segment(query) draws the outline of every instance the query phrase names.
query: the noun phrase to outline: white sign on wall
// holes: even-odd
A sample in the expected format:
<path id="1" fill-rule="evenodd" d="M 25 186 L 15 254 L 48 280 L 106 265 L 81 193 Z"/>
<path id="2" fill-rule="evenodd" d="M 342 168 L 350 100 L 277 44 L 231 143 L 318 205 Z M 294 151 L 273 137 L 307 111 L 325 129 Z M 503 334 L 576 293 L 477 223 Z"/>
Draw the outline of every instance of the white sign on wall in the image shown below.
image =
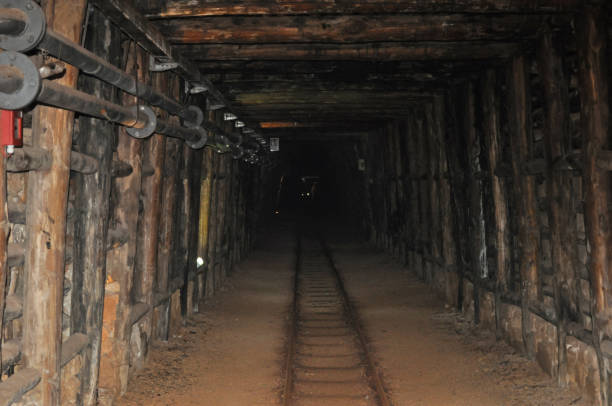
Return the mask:
<path id="1" fill-rule="evenodd" d="M 277 152 L 280 150 L 279 139 L 278 137 L 271 137 L 270 140 L 270 151 L 273 152 Z"/>

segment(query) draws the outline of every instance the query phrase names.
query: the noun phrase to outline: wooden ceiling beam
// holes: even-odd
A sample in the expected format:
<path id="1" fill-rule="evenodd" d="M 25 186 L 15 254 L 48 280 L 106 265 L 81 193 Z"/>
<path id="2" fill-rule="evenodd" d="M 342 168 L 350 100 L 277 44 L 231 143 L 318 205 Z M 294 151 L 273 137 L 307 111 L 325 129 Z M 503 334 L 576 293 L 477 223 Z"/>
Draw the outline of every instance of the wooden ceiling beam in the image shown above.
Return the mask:
<path id="1" fill-rule="evenodd" d="M 370 74 L 390 76 L 411 73 L 426 74 L 431 76 L 444 75 L 451 75 L 462 72 L 482 71 L 484 65 L 489 66 L 496 61 L 482 60 L 456 60 L 451 62 L 445 61 L 426 62 L 422 61 L 326 61 L 308 60 L 304 61 L 296 60 L 291 61 L 265 60 L 261 61 L 235 60 L 222 61 L 216 60 L 198 60 L 198 66 L 202 72 L 211 75 L 211 79 L 215 80 L 213 75 L 222 75 L 237 74 L 243 76 L 259 74 L 289 75 L 296 74 L 336 74 L 340 77 L 353 76 L 353 71 L 361 75 Z"/>
<path id="2" fill-rule="evenodd" d="M 302 43 L 317 42 L 348 43 L 410 41 L 441 41 L 504 40 L 534 37 L 538 28 L 542 26 L 545 17 L 537 15 L 506 14 L 502 15 L 489 15 L 436 14 L 432 15 L 379 15 L 363 16 L 357 15 L 298 17 L 278 16 L 194 18 L 169 20 L 161 25 L 163 31 L 171 42 L 179 44 L 209 44 L 216 43 L 239 44 L 275 43 Z"/>
<path id="3" fill-rule="evenodd" d="M 232 1 L 186 0 L 169 0 L 162 6 L 152 7 L 143 11 L 148 17 L 154 19 L 192 17 L 255 15 L 257 16 L 270 15 L 378 14 L 389 13 L 553 13 L 570 11 L 581 5 L 581 0 L 499 0 L 495 1 L 487 0 L 393 0 L 389 1 L 377 0 L 363 1 L 365 0 L 347 1 L 302 0 L 250 1 L 236 2 Z"/>
<path id="4" fill-rule="evenodd" d="M 309 80 L 302 80 L 298 79 L 292 80 L 237 81 L 217 83 L 218 87 L 231 99 L 238 96 L 243 93 L 249 93 L 256 92 L 261 93 L 298 92 L 317 91 L 321 92 L 340 91 L 385 92 L 395 91 L 424 92 L 442 91 L 448 87 L 448 82 L 441 81 L 435 82 L 429 81 L 426 85 L 423 81 L 411 80 L 366 80 L 354 82 L 337 82 L 330 80 L 320 80 L 313 78 Z"/>
<path id="5" fill-rule="evenodd" d="M 195 61 L 204 61 L 208 59 L 225 60 L 325 60 L 331 61 L 348 60 L 374 61 L 407 60 L 446 60 L 487 59 L 508 58 L 518 53 L 520 49 L 520 44 L 511 42 L 425 42 L 421 43 L 330 44 L 269 44 L 247 45 L 179 45 L 178 48 Z"/>

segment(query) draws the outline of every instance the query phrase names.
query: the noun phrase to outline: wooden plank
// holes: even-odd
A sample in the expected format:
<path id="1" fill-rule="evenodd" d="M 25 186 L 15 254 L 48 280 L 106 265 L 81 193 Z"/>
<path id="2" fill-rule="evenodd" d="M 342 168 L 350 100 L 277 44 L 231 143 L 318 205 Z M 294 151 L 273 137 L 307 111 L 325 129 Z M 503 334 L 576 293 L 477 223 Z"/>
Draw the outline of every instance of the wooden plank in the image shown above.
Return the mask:
<path id="1" fill-rule="evenodd" d="M 292 0 L 288 1 L 258 1 L 240 2 L 199 0 L 195 1 L 181 0 L 169 0 L 162 5 L 156 4 L 143 11 L 150 19 L 192 17 L 233 16 L 255 15 L 259 16 L 272 15 L 310 15 L 343 14 L 426 13 L 504 13 L 563 12 L 572 10 L 582 3 L 578 0 L 548 0 L 535 2 L 526 0 L 515 1 L 511 0 L 494 1 L 486 0 L 442 0 L 430 1 L 426 0 L 360 1 L 345 2 L 313 0 L 305 1 Z"/>
<path id="2" fill-rule="evenodd" d="M 53 159 L 49 171 L 30 173 L 28 177 L 27 196 L 27 242 L 24 286 L 28 287 L 24 293 L 23 338 L 23 349 L 26 367 L 41 370 L 40 394 L 42 404 L 53 406 L 60 403 L 60 359 L 64 272 L 67 198 L 74 112 L 48 107 L 36 106 L 33 116 L 32 132 L 33 146 L 49 150 Z M 80 43 L 86 0 L 59 1 L 47 0 L 42 6 L 48 19 L 47 26 L 75 42 Z M 75 88 L 78 74 L 78 69 L 68 66 L 65 73 L 56 83 Z M 40 302 L 44 297 L 44 305 Z"/>
<path id="3" fill-rule="evenodd" d="M 62 345 L 61 360 L 61 366 L 63 367 L 69 363 L 72 359 L 85 349 L 89 342 L 87 335 L 79 333 L 73 333 L 68 339 L 64 341 Z"/>
<path id="4" fill-rule="evenodd" d="M 371 44 L 263 44 L 233 45 L 229 44 L 191 45 L 180 45 L 176 46 L 183 54 L 196 62 L 208 60 L 276 60 L 280 61 L 293 60 L 322 60 L 339 61 L 343 60 L 382 61 L 396 61 L 405 60 L 414 61 L 482 59 L 508 58 L 519 51 L 518 44 L 510 42 L 476 42 L 421 42 L 417 43 L 401 42 L 383 42 Z"/>
<path id="5" fill-rule="evenodd" d="M 535 182 L 533 176 L 524 176 L 522 169 L 522 164 L 531 158 L 530 153 L 531 132 L 530 101 L 527 79 L 527 62 L 524 56 L 513 58 L 509 73 L 509 98 L 508 103 L 509 109 L 508 116 L 510 131 L 510 140 L 512 152 L 513 195 L 518 218 L 518 238 L 520 254 L 519 265 L 521 280 L 521 296 L 523 339 L 528 357 L 533 357 L 534 353 L 533 333 L 528 319 L 530 308 L 536 307 L 540 292 L 538 280 L 539 252 L 540 242 L 536 211 Z"/>
<path id="6" fill-rule="evenodd" d="M 100 368 L 98 390 L 98 396 L 102 405 L 111 402 L 126 391 L 129 366 L 129 358 L 130 348 L 129 344 L 131 328 L 130 319 L 132 303 L 132 289 L 136 249 L 137 227 L 139 216 L 139 204 L 141 185 L 141 165 L 143 141 L 129 136 L 124 128 L 120 128 L 115 158 L 131 164 L 133 170 L 129 176 L 113 179 L 111 194 L 112 207 L 110 224 L 115 228 L 124 228 L 130 237 L 127 243 L 107 252 L 107 273 L 104 298 Z M 139 80 L 144 80 L 147 74 L 146 69 L 147 65 L 145 52 L 132 42 L 125 42 L 125 71 L 135 74 Z M 134 97 L 125 94 L 121 96 L 123 104 L 134 103 Z"/>
<path id="7" fill-rule="evenodd" d="M 92 406 L 96 404 L 102 334 L 102 321 L 106 272 L 106 245 L 109 220 L 111 180 L 111 168 L 113 156 L 113 149 L 117 135 L 117 126 L 105 121 L 82 116 L 79 119 L 79 124 L 75 148 L 97 159 L 98 172 L 96 176 L 89 176 L 82 174 L 74 174 L 74 186 L 75 204 L 80 208 L 76 212 L 74 245 L 71 308 L 71 328 L 73 333 L 82 333 L 87 336 L 90 344 L 83 354 L 83 366 L 81 384 L 81 395 L 84 406 Z M 116 66 L 121 63 L 120 34 L 111 27 L 109 21 L 96 11 L 90 17 L 85 47 Z M 112 86 L 93 78 L 84 76 L 80 81 L 80 88 L 85 92 L 106 100 L 113 100 L 116 96 L 116 92 Z"/>
<path id="8" fill-rule="evenodd" d="M 164 21 L 161 30 L 165 33 L 168 40 L 177 44 L 198 44 L 215 43 L 219 44 L 296 43 L 315 43 L 319 42 L 350 43 L 409 41 L 445 41 L 508 40 L 533 37 L 541 24 L 543 17 L 523 14 L 495 15 L 436 14 L 405 15 L 392 14 L 388 15 L 353 15 L 300 17 L 276 16 L 199 18 L 179 19 Z"/>
<path id="9" fill-rule="evenodd" d="M 23 395 L 38 385 L 41 379 L 40 371 L 33 368 L 25 368 L 18 371 L 8 379 L 0 385 L 0 406 L 9 406 L 20 400 Z"/>

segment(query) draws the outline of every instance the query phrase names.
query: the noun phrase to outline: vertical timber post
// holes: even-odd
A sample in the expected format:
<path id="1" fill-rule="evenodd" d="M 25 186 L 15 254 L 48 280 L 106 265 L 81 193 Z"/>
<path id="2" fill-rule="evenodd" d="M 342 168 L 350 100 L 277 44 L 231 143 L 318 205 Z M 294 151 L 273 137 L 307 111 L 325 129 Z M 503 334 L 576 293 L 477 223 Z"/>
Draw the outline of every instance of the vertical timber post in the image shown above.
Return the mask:
<path id="1" fill-rule="evenodd" d="M 60 363 L 62 331 L 62 318 L 67 199 L 74 112 L 42 106 L 36 106 L 33 116 L 33 144 L 50 152 L 52 159 L 51 169 L 44 171 L 32 171 L 28 177 L 27 229 L 28 240 L 25 257 L 25 290 L 23 320 L 23 353 L 26 367 L 41 370 L 40 403 L 46 406 L 60 405 Z M 80 43 L 86 0 L 55 1 L 48 0 L 42 4 L 48 20 L 48 26 L 73 41 Z M 67 65 L 65 75 L 56 81 L 68 87 L 76 87 L 78 72 L 76 68 Z"/>
<path id="2" fill-rule="evenodd" d="M 551 233 L 552 266 L 554 270 L 554 288 L 555 311 L 557 316 L 558 364 L 557 376 L 559 385 L 565 386 L 567 362 L 566 357 L 566 334 L 568 319 L 577 317 L 578 293 L 576 269 L 577 264 L 575 242 L 577 238 L 575 209 L 573 205 L 573 183 L 569 173 L 554 170 L 554 164 L 562 159 L 566 154 L 571 152 L 571 141 L 569 131 L 569 87 L 563 67 L 563 61 L 553 42 L 553 34 L 549 27 L 540 36 L 538 66 L 542 77 L 545 100 L 545 115 L 544 140 L 546 145 L 548 210 L 549 214 Z"/>
<path id="3" fill-rule="evenodd" d="M 488 168 L 489 178 L 492 190 L 493 206 L 495 226 L 495 239 L 496 249 L 495 253 L 496 275 L 495 298 L 496 324 L 496 334 L 501 334 L 501 317 L 500 313 L 501 305 L 501 297 L 508 291 L 508 278 L 510 255 L 507 199 L 504 179 L 495 174 L 501 163 L 502 148 L 500 135 L 499 108 L 498 98 L 496 94 L 496 83 L 497 75 L 495 70 L 490 69 L 485 73 L 481 83 L 481 98 L 483 109 L 483 133 L 488 161 Z"/>
<path id="4" fill-rule="evenodd" d="M 589 266 L 592 294 L 593 335 L 600 365 L 601 381 L 601 399 L 603 404 L 609 404 L 609 361 L 602 356 L 601 348 L 603 343 L 612 341 L 612 326 L 609 322 L 611 315 L 610 307 L 611 303 L 612 239 L 609 207 L 611 194 L 610 187 L 610 173 L 598 167 L 597 162 L 599 154 L 604 150 L 610 150 L 608 61 L 606 12 L 602 7 L 592 6 L 585 6 L 584 13 L 581 17 L 577 29 L 581 105 L 584 158 L 583 176 L 585 217 L 587 238 L 590 246 L 590 261 Z"/>
<path id="5" fill-rule="evenodd" d="M 150 310 L 145 316 L 144 333 L 150 340 L 153 336 L 153 317 L 155 301 L 155 292 L 158 257 L 159 229 L 162 201 L 161 197 L 167 137 L 159 134 L 153 134 L 150 138 L 146 139 L 143 146 L 143 167 L 147 167 L 151 173 L 143 174 L 142 183 L 142 198 L 143 210 L 138 233 L 138 255 L 136 259 L 137 274 L 140 278 L 135 281 L 135 289 L 138 300 L 148 305 Z M 167 75 L 157 73 L 154 77 L 154 86 L 160 91 L 167 89 L 166 85 Z"/>
<path id="6" fill-rule="evenodd" d="M 209 296 L 208 291 L 210 289 L 208 281 L 208 274 L 211 273 L 210 268 L 210 259 L 208 253 L 210 229 L 209 225 L 211 201 L 211 195 L 213 172 L 213 152 L 211 148 L 206 148 L 203 153 L 202 168 L 200 182 L 200 196 L 198 238 L 198 244 L 197 255 L 199 259 L 198 263 L 197 278 L 198 292 L 196 306 L 199 306 L 199 302 L 206 296 Z"/>
<path id="7" fill-rule="evenodd" d="M 76 206 L 81 209 L 76 211 L 73 266 L 71 313 L 70 321 L 72 333 L 85 333 L 89 341 L 89 346 L 84 353 L 84 365 L 81 376 L 81 394 L 83 405 L 94 406 L 97 401 L 97 391 L 102 333 L 102 318 L 106 272 L 106 243 L 109 220 L 109 201 L 111 185 L 111 168 L 114 143 L 116 139 L 117 127 L 110 122 L 81 116 L 79 120 L 78 135 L 75 146 L 79 151 L 98 159 L 98 169 L 96 174 L 88 174 L 74 173 Z M 93 12 L 90 18 L 89 30 L 94 29 L 96 33 L 88 36 L 86 45 L 93 52 L 116 65 L 120 62 L 119 33 L 112 28 L 110 22 L 99 12 Z M 82 77 L 82 90 L 106 100 L 112 100 L 116 92 L 112 86 L 90 77 Z"/>
<path id="8" fill-rule="evenodd" d="M 523 169 L 523 164 L 529 160 L 530 156 L 531 129 L 530 106 L 527 77 L 527 66 L 525 56 L 517 56 L 512 61 L 510 72 L 509 111 L 510 133 L 510 140 L 512 148 L 512 164 L 514 201 L 518 210 L 518 224 L 520 259 L 522 321 L 523 339 L 527 356 L 531 358 L 534 356 L 534 338 L 531 324 L 530 307 L 534 305 L 538 297 L 538 264 L 539 240 L 536 213 L 535 182 L 532 176 L 528 176 Z"/>
<path id="9" fill-rule="evenodd" d="M 125 230 L 128 241 L 117 247 L 111 247 L 107 254 L 107 276 L 105 289 L 103 319 L 103 330 L 98 394 L 100 405 L 111 405 L 115 399 L 126 391 L 129 369 L 129 344 L 131 327 L 132 287 L 135 264 L 141 183 L 141 155 L 143 141 L 130 137 L 122 126 L 119 133 L 116 155 L 117 159 L 127 163 L 133 168 L 130 175 L 120 178 L 115 178 L 112 193 L 114 206 L 112 210 L 111 227 Z M 146 65 L 144 51 L 131 41 L 126 45 L 126 71 L 134 73 L 141 81 L 146 74 L 143 69 Z M 133 103 L 133 97 L 124 93 L 123 104 Z"/>

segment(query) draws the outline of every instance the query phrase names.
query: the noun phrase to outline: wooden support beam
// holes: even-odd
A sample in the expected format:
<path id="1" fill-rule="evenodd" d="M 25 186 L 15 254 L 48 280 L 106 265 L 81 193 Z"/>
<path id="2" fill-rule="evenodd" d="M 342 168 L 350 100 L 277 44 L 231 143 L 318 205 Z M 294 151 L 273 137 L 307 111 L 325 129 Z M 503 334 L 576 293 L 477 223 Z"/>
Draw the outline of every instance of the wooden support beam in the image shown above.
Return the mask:
<path id="1" fill-rule="evenodd" d="M 52 158 L 51 153 L 47 150 L 33 146 L 26 146 L 15 149 L 14 153 L 9 156 L 6 163 L 6 170 L 9 172 L 19 172 L 41 170 L 49 170 L 52 165 Z M 70 170 L 86 174 L 90 174 L 95 173 L 98 169 L 98 162 L 94 157 L 75 151 L 71 151 L 70 156 Z"/>
<path id="2" fill-rule="evenodd" d="M 419 0 L 371 1 L 334 2 L 318 0 L 262 1 L 239 2 L 221 1 L 207 1 L 169 0 L 162 5 L 158 3 L 142 11 L 151 19 L 191 17 L 236 16 L 299 15 L 369 14 L 430 13 L 531 13 L 538 12 L 543 13 L 566 12 L 572 10 L 582 3 L 577 0 L 548 0 L 535 2 L 523 0 L 518 1 L 506 0 L 492 2 L 487 0 L 437 0 L 433 1 Z"/>
<path id="3" fill-rule="evenodd" d="M 178 201 L 178 179 L 179 175 L 178 168 L 182 153 L 182 140 L 170 138 L 166 142 L 165 157 L 163 170 L 159 230 L 157 258 L 156 293 L 160 295 L 172 295 L 169 282 L 175 276 L 176 266 L 176 257 L 175 253 L 176 243 L 175 237 L 178 232 L 176 213 Z M 157 324 L 154 328 L 154 338 L 164 341 L 168 341 L 170 316 L 170 304 L 166 302 L 155 310 L 157 314 Z M 179 89 L 178 78 L 172 78 L 169 87 L 169 93 L 178 97 Z"/>
<path id="4" fill-rule="evenodd" d="M 387 15 L 355 15 L 300 17 L 274 16 L 242 17 L 218 17 L 211 19 L 200 19 L 196 18 L 171 20 L 164 22 L 162 30 L 173 44 L 215 44 L 310 43 L 321 43 L 325 42 L 340 43 L 441 41 L 508 40 L 533 37 L 537 29 L 542 23 L 543 17 L 523 14 L 496 15 L 432 14 L 391 14 Z"/>
<path id="5" fill-rule="evenodd" d="M 110 250 L 118 248 L 125 244 L 129 241 L 130 237 L 127 229 L 122 227 L 118 227 L 114 228 L 110 228 L 108 229 L 106 241 L 107 241 L 106 248 L 108 250 Z"/>
<path id="6" fill-rule="evenodd" d="M 38 385 L 41 379 L 41 373 L 37 369 L 31 368 L 25 368 L 18 371 L 4 382 L 0 387 L 0 406 L 9 406 L 20 400 L 23 395 Z"/>
<path id="7" fill-rule="evenodd" d="M 40 389 L 41 405 L 56 406 L 60 404 L 60 374 L 63 294 L 67 198 L 74 112 L 42 106 L 36 106 L 33 115 L 32 141 L 34 146 L 47 150 L 51 153 L 52 163 L 50 170 L 31 172 L 28 177 L 27 196 L 27 229 L 28 240 L 26 249 L 24 310 L 23 321 L 23 350 L 26 368 L 38 369 L 41 373 Z M 86 0 L 59 1 L 48 0 L 42 4 L 48 20 L 46 25 L 74 42 L 80 43 Z M 57 82 L 66 86 L 75 87 L 78 74 L 78 69 L 67 66 L 65 73 Z"/>
<path id="8" fill-rule="evenodd" d="M 166 142 L 166 149 L 164 165 L 164 175 L 162 179 L 161 209 L 160 213 L 161 217 L 159 224 L 159 236 L 157 254 L 157 280 L 156 293 L 163 295 L 171 294 L 169 282 L 173 276 L 172 272 L 175 270 L 175 234 L 177 230 L 176 218 L 175 213 L 177 205 L 177 168 L 179 161 L 179 148 L 183 148 L 179 140 L 169 138 Z M 154 337 L 163 341 L 167 341 L 168 339 L 170 316 L 170 308 L 169 303 L 165 303 L 162 308 L 155 310 L 159 312 L 158 319 Z"/>
<path id="9" fill-rule="evenodd" d="M 527 65 L 525 56 L 513 58 L 508 78 L 509 82 L 508 118 L 512 156 L 513 190 L 514 204 L 518 211 L 518 239 L 520 254 L 519 266 L 521 278 L 521 296 L 523 339 L 528 357 L 534 357 L 534 345 L 532 328 L 529 317 L 530 308 L 535 307 L 540 294 L 538 279 L 539 249 L 540 244 L 536 210 L 535 181 L 532 176 L 522 176 L 521 164 L 530 159 L 531 126 L 529 89 L 527 79 Z"/>
<path id="10" fill-rule="evenodd" d="M 153 308 L 157 274 L 158 258 L 159 228 L 162 202 L 161 195 L 167 137 L 157 134 L 144 141 L 143 152 L 143 165 L 142 198 L 143 211 L 138 234 L 138 252 L 141 254 L 136 257 L 136 265 L 135 294 L 137 300 L 148 305 Z M 167 75 L 154 75 L 153 87 L 158 91 L 167 92 L 168 88 Z M 143 332 L 149 340 L 153 337 L 153 311 L 146 318 L 143 324 Z"/>
<path id="11" fill-rule="evenodd" d="M 214 264 L 215 282 L 216 289 L 219 289 L 225 281 L 228 272 L 227 265 L 227 241 L 229 237 L 227 231 L 227 216 L 229 207 L 229 193 L 231 177 L 231 156 L 226 154 L 221 156 L 218 182 L 217 207 L 216 235 Z"/>
<path id="12" fill-rule="evenodd" d="M 206 296 L 211 296 L 215 294 L 219 285 L 219 276 L 216 271 L 219 269 L 216 265 L 218 260 L 216 247 L 218 246 L 219 229 L 218 225 L 220 221 L 219 214 L 219 191 L 222 180 L 220 180 L 222 155 L 218 154 L 213 154 L 212 170 L 211 199 L 208 225 L 209 231 L 207 253 L 208 261 L 206 278 Z"/>
<path id="13" fill-rule="evenodd" d="M 176 46 L 181 52 L 195 61 L 212 60 L 301 60 L 328 60 L 332 61 L 349 60 L 379 61 L 406 60 L 443 60 L 488 59 L 507 58 L 517 53 L 520 49 L 518 44 L 510 42 L 441 42 L 399 43 L 381 42 L 374 44 L 294 44 L 218 45 L 182 45 Z"/>
<path id="14" fill-rule="evenodd" d="M 21 224 L 26 224 L 26 218 L 25 214 L 26 210 L 26 205 L 17 199 L 9 199 L 7 204 L 8 208 L 8 219 L 10 223 Z"/>
<path id="15" fill-rule="evenodd" d="M 600 341 L 612 338 L 612 324 L 608 323 L 612 316 L 612 232 L 610 228 L 611 221 L 609 206 L 612 195 L 610 188 L 610 173 L 597 167 L 598 157 L 611 146 L 609 115 L 610 115 L 609 95 L 608 42 L 606 13 L 602 7 L 586 6 L 576 26 L 579 69 L 579 82 L 581 106 L 581 120 L 584 157 L 583 170 L 584 210 L 587 237 L 590 248 L 590 252 L 588 268 L 590 276 L 592 299 L 593 335 L 595 346 L 599 353 L 601 381 L 601 402 L 607 405 L 610 399 L 609 386 L 608 360 L 603 360 L 599 347 Z"/>
<path id="16" fill-rule="evenodd" d="M 190 223 L 189 228 L 187 260 L 187 270 L 188 284 L 186 288 L 186 313 L 188 317 L 193 313 L 198 311 L 199 289 L 199 276 L 197 272 L 199 265 L 198 256 L 199 258 L 199 232 L 200 216 L 201 176 L 203 158 L 205 153 L 203 149 L 199 151 L 195 151 L 192 165 L 188 172 L 188 180 L 190 183 L 191 194 L 190 213 L 188 217 Z"/>
<path id="17" fill-rule="evenodd" d="M 19 172 L 41 170 L 49 170 L 51 167 L 51 153 L 44 149 L 32 146 L 25 146 L 21 148 L 16 148 L 14 153 L 9 156 L 6 160 L 6 170 L 9 172 Z"/>
<path id="18" fill-rule="evenodd" d="M 62 345 L 61 360 L 61 366 L 64 367 L 82 351 L 83 351 L 89 343 L 87 335 L 79 333 L 75 333 L 65 340 Z"/>
<path id="19" fill-rule="evenodd" d="M 79 120 L 78 133 L 75 148 L 96 160 L 97 168 L 97 176 L 89 176 L 79 173 L 73 174 L 75 202 L 78 207 L 74 224 L 74 247 L 70 321 L 72 332 L 86 334 L 89 344 L 83 353 L 83 368 L 81 376 L 81 397 L 84 406 L 94 406 L 97 402 L 97 391 L 101 349 L 107 254 L 106 245 L 110 211 L 111 171 L 114 142 L 116 137 L 117 127 L 107 121 L 81 116 Z M 97 11 L 90 15 L 88 30 L 90 34 L 86 36 L 85 47 L 114 65 L 120 65 L 121 58 L 120 34 L 112 29 L 108 20 Z M 94 78 L 83 76 L 80 82 L 81 90 L 102 99 L 112 100 L 116 92 L 112 86 Z M 75 155 L 76 151 L 71 152 L 71 161 Z"/>
<path id="20" fill-rule="evenodd" d="M 121 177 L 129 176 L 132 172 L 133 168 L 129 163 L 122 161 L 117 160 L 113 160 L 111 164 L 111 176 L 116 178 Z M 144 167 L 143 170 L 143 177 L 144 175 Z"/>
<path id="21" fill-rule="evenodd" d="M 591 309 L 580 309 L 579 293 L 580 289 L 577 267 L 578 263 L 575 241 L 578 239 L 574 201 L 576 193 L 574 189 L 572 177 L 567 173 L 556 171 L 554 163 L 564 160 L 565 156 L 573 151 L 567 151 L 567 145 L 571 145 L 569 115 L 570 109 L 568 80 L 565 74 L 563 57 L 558 49 L 561 44 L 556 41 L 552 32 L 549 28 L 542 32 L 538 46 L 538 66 L 544 92 L 545 119 L 544 132 L 544 141 L 546 145 L 546 178 L 548 210 L 551 234 L 551 254 L 552 266 L 555 271 L 553 290 L 557 320 L 558 358 L 557 380 L 560 386 L 566 386 L 567 352 L 562 350 L 566 347 L 567 324 L 572 320 L 579 320 L 583 312 L 588 313 Z"/>
<path id="22" fill-rule="evenodd" d="M 10 228 L 9 221 L 8 206 L 6 165 L 6 161 L 3 153 L 0 153 L 0 315 L 3 315 L 5 311 L 6 299 L 6 282 L 9 269 L 8 268 L 8 239 Z M 2 357 L 2 349 L 0 345 L 0 372 L 3 368 L 1 361 Z M 4 326 L 4 322 L 0 317 L 0 327 Z M 3 331 L 3 328 L 0 331 Z"/>
<path id="23" fill-rule="evenodd" d="M 495 266 L 496 270 L 495 281 L 496 285 L 495 292 L 495 308 L 497 324 L 496 329 L 497 333 L 501 335 L 501 296 L 508 294 L 509 276 L 511 268 L 510 233 L 506 186 L 504 179 L 496 176 L 495 172 L 502 158 L 503 147 L 500 126 L 500 106 L 497 81 L 497 75 L 495 70 L 489 69 L 480 81 L 481 100 L 483 112 L 482 130 L 484 137 L 484 145 L 487 158 L 489 183 L 491 188 L 493 217 L 495 226 Z"/>
<path id="24" fill-rule="evenodd" d="M 196 303 L 196 307 L 204 297 L 212 294 L 211 289 L 208 285 L 208 279 L 210 259 L 208 253 L 210 229 L 210 215 L 213 175 L 213 165 L 214 153 L 211 148 L 204 149 L 200 181 L 199 218 L 197 255 L 198 259 L 197 273 L 202 276 L 198 276 L 198 293 Z"/>
<path id="25" fill-rule="evenodd" d="M 132 172 L 129 176 L 113 179 L 111 199 L 115 204 L 111 213 L 110 227 L 126 229 L 129 236 L 128 242 L 106 253 L 107 273 L 104 298 L 101 351 L 98 393 L 98 397 L 101 404 L 111 404 L 115 398 L 126 392 L 130 360 L 130 347 L 129 343 L 131 330 L 130 318 L 132 305 L 132 287 L 136 253 L 137 226 L 139 217 L 141 181 L 142 140 L 136 139 L 127 134 L 124 128 L 119 128 L 119 133 L 116 150 L 116 159 L 126 162 L 132 166 Z M 132 42 L 125 42 L 125 71 L 133 74 L 140 80 L 146 80 L 148 66 L 144 51 Z M 134 103 L 134 97 L 125 94 L 121 97 L 124 104 Z"/>

